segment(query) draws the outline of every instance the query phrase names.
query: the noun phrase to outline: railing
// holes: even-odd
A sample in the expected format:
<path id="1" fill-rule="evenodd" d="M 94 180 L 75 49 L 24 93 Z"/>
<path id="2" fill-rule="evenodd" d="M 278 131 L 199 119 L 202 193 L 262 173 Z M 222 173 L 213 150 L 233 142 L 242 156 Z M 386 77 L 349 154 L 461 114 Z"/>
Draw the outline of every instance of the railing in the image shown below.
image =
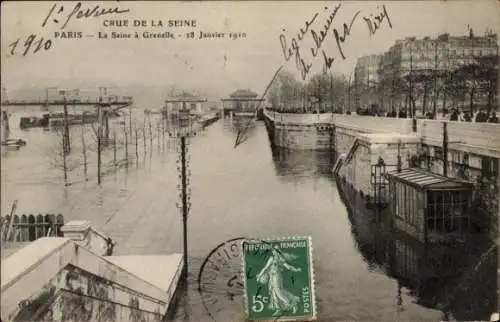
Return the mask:
<path id="1" fill-rule="evenodd" d="M 488 149 L 500 151 L 500 140 L 497 139 L 500 137 L 500 124 L 486 123 L 460 122 L 452 121 L 423 120 L 417 120 L 417 131 L 425 139 L 440 141 L 443 141 L 443 123 L 447 122 L 447 128 L 448 138 L 450 142 L 459 142 L 471 146 L 488 148 Z"/>
<path id="2" fill-rule="evenodd" d="M 281 113 L 270 111 L 265 109 L 264 112 L 265 116 L 277 122 L 284 123 L 290 123 L 307 125 L 311 125 L 317 123 L 331 123 L 333 120 L 331 113 L 315 114 L 307 114 L 285 113 Z"/>
<path id="3" fill-rule="evenodd" d="M 394 132 L 402 134 L 406 134 L 411 133 L 412 129 L 411 123 L 412 119 L 400 118 L 377 117 L 373 116 L 347 115 L 339 114 L 334 114 L 333 121 L 337 127 L 338 126 L 350 128 L 350 127 L 363 129 L 368 131 L 377 133 L 382 132 Z"/>
<path id="4" fill-rule="evenodd" d="M 62 235 L 61 228 L 64 224 L 64 219 L 62 215 L 48 214 L 44 215 L 40 214 L 36 216 L 31 214 L 27 215 L 13 215 L 12 222 L 10 214 L 1 218 L 0 229 L 2 241 L 25 242 L 31 242 L 39 238 L 49 236 L 56 236 L 61 237 Z"/>
<path id="5" fill-rule="evenodd" d="M 157 321 L 167 310 L 172 298 L 167 287 L 176 287 L 178 280 L 169 280 L 169 285 L 153 283 L 145 276 L 140 277 L 120 265 L 116 264 L 67 238 L 52 237 L 39 239 L 1 261 L 1 321 L 23 321 L 37 319 L 40 313 L 54 313 L 54 316 L 71 316 L 75 319 L 96 321 L 103 318 L 106 312 L 110 313 L 129 307 L 133 298 L 136 308 L 145 313 L 150 312 L 149 316 Z M 171 254 L 155 258 L 164 269 L 175 274 L 182 269 L 182 256 L 178 255 L 167 263 Z M 58 305 L 61 298 L 61 292 L 69 292 L 78 297 L 78 301 L 70 301 L 64 305 Z M 125 318 L 131 313 L 127 310 L 123 315 L 116 313 L 110 320 L 133 320 Z M 137 266 L 142 258 L 135 258 Z M 131 257 L 133 264 L 135 255 Z"/>
<path id="6" fill-rule="evenodd" d="M 378 133 L 383 132 L 394 132 L 402 134 L 409 134 L 413 133 L 412 124 L 413 120 L 408 118 L 397 118 L 335 114 L 307 114 L 281 113 L 268 110 L 264 110 L 265 116 L 278 123 L 285 123 L 305 125 L 309 125 L 317 123 L 333 123 L 339 127 L 343 127 L 366 132 Z M 417 133 L 425 140 L 441 142 L 443 139 L 443 122 L 447 123 L 448 138 L 450 143 L 460 143 L 466 145 L 500 152 L 500 124 L 449 121 L 417 119 Z"/>

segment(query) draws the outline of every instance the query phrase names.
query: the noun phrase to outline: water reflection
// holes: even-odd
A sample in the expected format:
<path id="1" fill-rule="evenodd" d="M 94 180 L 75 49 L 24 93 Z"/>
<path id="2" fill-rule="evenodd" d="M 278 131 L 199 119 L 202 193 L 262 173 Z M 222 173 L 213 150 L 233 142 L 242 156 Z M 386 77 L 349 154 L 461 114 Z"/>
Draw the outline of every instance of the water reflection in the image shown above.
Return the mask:
<path id="1" fill-rule="evenodd" d="M 224 128 L 231 133 L 236 134 L 244 132 L 247 136 L 251 136 L 256 130 L 256 122 L 255 118 L 247 117 L 236 116 L 231 119 L 224 119 Z"/>
<path id="2" fill-rule="evenodd" d="M 388 276 L 397 280 L 399 291 L 403 288 L 407 290 L 408 294 L 415 298 L 415 303 L 421 306 L 442 311 L 445 320 L 452 316 L 457 320 L 488 320 L 492 312 L 496 311 L 497 299 L 497 277 L 498 257 L 497 246 L 485 236 L 477 236 L 467 244 L 453 245 L 424 244 L 392 228 L 388 210 L 380 211 L 376 213 L 365 208 L 362 198 L 338 178 L 337 182 L 342 200 L 347 206 L 352 235 L 360 252 L 371 269 L 383 272 Z"/>
<path id="3" fill-rule="evenodd" d="M 272 153 L 276 174 L 281 177 L 282 176 L 292 178 L 315 176 L 330 176 L 333 163 L 333 154 L 328 151 L 316 151 L 304 150 L 302 151 L 286 149 L 287 148 L 272 147 Z"/>

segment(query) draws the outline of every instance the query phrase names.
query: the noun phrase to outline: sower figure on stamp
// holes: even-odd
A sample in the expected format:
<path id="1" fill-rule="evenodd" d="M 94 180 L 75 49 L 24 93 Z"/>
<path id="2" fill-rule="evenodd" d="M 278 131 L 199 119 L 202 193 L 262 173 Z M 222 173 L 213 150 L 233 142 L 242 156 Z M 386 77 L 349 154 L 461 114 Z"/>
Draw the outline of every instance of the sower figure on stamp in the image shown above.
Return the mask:
<path id="1" fill-rule="evenodd" d="M 282 271 L 285 269 L 295 272 L 301 272 L 301 269 L 293 266 L 286 262 L 296 259 L 295 255 L 286 253 L 282 253 L 279 251 L 277 245 L 272 249 L 272 253 L 266 264 L 256 277 L 258 282 L 263 285 L 267 284 L 270 298 L 269 309 L 275 311 L 274 316 L 278 316 L 282 314 L 283 311 L 292 311 L 294 314 L 297 310 L 297 305 L 300 301 L 299 297 L 284 289 L 282 275 Z"/>

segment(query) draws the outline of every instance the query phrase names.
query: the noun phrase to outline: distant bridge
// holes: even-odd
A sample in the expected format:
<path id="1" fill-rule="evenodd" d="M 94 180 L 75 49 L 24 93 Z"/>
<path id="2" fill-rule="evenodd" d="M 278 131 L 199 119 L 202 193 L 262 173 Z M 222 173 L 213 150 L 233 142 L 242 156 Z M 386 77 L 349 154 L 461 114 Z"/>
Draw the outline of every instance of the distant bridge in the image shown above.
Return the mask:
<path id="1" fill-rule="evenodd" d="M 115 106 L 120 106 L 120 108 L 130 106 L 133 102 L 132 98 L 128 98 L 120 100 L 105 101 L 95 100 L 6 100 L 1 102 L 1 105 L 6 106 L 50 106 L 48 105 L 57 106 L 71 105 L 78 106 L 100 106 L 104 107 Z"/>

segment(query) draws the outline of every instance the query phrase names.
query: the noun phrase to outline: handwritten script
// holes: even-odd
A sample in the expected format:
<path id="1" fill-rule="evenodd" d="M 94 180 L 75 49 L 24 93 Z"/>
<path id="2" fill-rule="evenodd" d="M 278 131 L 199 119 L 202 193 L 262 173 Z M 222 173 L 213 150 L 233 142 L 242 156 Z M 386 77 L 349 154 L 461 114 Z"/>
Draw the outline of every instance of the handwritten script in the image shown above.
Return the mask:
<path id="1" fill-rule="evenodd" d="M 313 40 L 314 46 L 310 48 L 312 59 L 321 54 L 323 61 L 323 67 L 325 72 L 331 68 L 336 58 L 330 55 L 322 48 L 329 35 L 333 35 L 339 55 L 344 61 L 346 57 L 343 46 L 351 34 L 351 28 L 362 11 L 356 11 L 348 22 L 344 22 L 340 31 L 336 28 L 331 29 L 337 15 L 341 7 L 341 3 L 330 9 L 328 6 L 323 9 L 329 13 L 320 31 L 315 30 L 313 25 L 319 16 L 319 12 L 315 13 L 312 18 L 306 21 L 295 37 L 290 40 L 282 33 L 279 38 L 284 58 L 287 62 L 293 58 L 296 66 L 300 73 L 302 80 L 306 79 L 313 65 L 312 62 L 306 62 L 300 46 L 301 41 L 309 34 Z M 387 21 L 390 28 L 392 28 L 392 24 L 385 5 L 383 5 L 380 13 L 374 15 L 372 14 L 362 17 L 370 31 L 370 37 L 375 34 L 380 27 L 383 21 Z M 281 31 L 285 32 L 286 28 Z"/>
<path id="2" fill-rule="evenodd" d="M 66 10 L 63 5 L 53 5 L 42 23 L 42 27 L 45 27 L 49 21 L 58 24 L 61 18 L 63 23 L 60 29 L 64 29 L 73 18 L 78 19 L 105 16 L 103 15 L 120 14 L 125 13 L 130 11 L 130 9 L 121 9 L 117 7 L 111 8 L 102 8 L 98 5 L 88 8 L 82 8 L 82 3 L 78 2 L 71 10 Z M 35 33 L 32 33 L 25 38 L 21 37 L 10 43 L 8 47 L 10 48 L 9 55 L 12 56 L 19 54 L 25 56 L 30 53 L 34 54 L 41 51 L 46 51 L 52 48 L 53 40 L 40 37 Z"/>
<path id="3" fill-rule="evenodd" d="M 385 18 L 390 28 L 392 28 L 392 24 L 386 9 L 385 5 L 383 5 L 382 8 L 382 12 L 381 12 L 377 15 L 370 14 L 368 17 L 363 17 L 363 19 L 366 23 L 368 27 L 370 35 L 370 37 L 373 36 L 380 27 Z"/>
<path id="4" fill-rule="evenodd" d="M 53 5 L 42 24 L 44 28 L 52 16 L 52 22 L 59 23 L 59 20 L 56 18 L 62 17 L 64 22 L 60 29 L 65 28 L 71 20 L 72 18 L 81 19 L 83 18 L 98 17 L 105 15 L 116 14 L 120 14 L 125 13 L 130 11 L 130 9 L 121 9 L 117 7 L 111 8 L 102 8 L 97 5 L 92 8 L 82 8 L 82 3 L 78 2 L 70 11 L 65 10 L 65 7 L 62 5 L 58 7 L 56 4 Z"/>

